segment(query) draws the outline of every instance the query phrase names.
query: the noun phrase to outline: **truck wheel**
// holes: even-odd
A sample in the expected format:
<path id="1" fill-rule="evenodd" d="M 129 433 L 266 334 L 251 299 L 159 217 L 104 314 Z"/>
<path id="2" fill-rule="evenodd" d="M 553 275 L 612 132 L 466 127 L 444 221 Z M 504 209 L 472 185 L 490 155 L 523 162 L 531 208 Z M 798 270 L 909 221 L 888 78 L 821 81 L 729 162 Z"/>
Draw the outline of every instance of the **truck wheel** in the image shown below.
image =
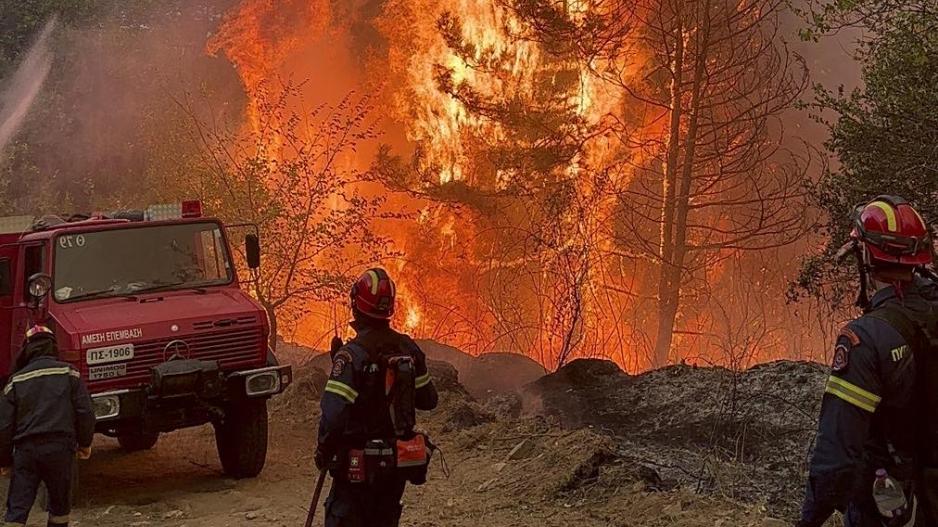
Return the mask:
<path id="1" fill-rule="evenodd" d="M 215 423 L 215 435 L 220 460 L 225 474 L 236 479 L 256 477 L 265 465 L 268 441 L 268 420 L 266 400 L 247 400 L 237 403 L 227 409 L 223 423 Z"/>
<path id="2" fill-rule="evenodd" d="M 117 437 L 120 447 L 127 452 L 132 452 L 144 450 L 148 450 L 154 447 L 158 440 L 159 433 L 154 432 L 152 433 L 139 433 L 119 434 Z"/>

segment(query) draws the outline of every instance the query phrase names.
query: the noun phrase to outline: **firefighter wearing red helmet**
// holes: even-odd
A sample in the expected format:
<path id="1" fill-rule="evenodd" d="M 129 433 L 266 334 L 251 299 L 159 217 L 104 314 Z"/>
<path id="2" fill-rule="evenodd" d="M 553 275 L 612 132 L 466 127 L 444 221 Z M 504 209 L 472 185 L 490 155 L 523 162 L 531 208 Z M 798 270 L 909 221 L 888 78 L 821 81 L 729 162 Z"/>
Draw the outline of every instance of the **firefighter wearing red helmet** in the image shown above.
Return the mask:
<path id="1" fill-rule="evenodd" d="M 76 456 L 85 459 L 90 457 L 95 420 L 90 397 L 78 371 L 67 363 L 58 360 L 58 350 L 53 329 L 41 324 L 28 328 L 19 363 L 24 364 L 10 378 L 0 398 L 0 465 L 6 472 L 12 465 L 12 474 L 8 495 L 4 525 L 25 525 L 40 483 L 45 483 L 48 493 L 48 526 L 67 526 L 69 522 L 72 460 Z"/>
<path id="2" fill-rule="evenodd" d="M 896 196 L 880 196 L 856 209 L 851 237 L 838 256 L 855 255 L 861 280 L 858 304 L 865 313 L 841 329 L 834 348 L 832 370 L 825 390 L 800 527 L 820 527 L 837 509 L 843 513 L 846 527 L 938 525 L 938 319 L 938 285 L 931 269 L 934 249 L 927 225 L 912 205 Z"/>
<path id="3" fill-rule="evenodd" d="M 437 406 L 438 395 L 429 374 L 425 355 L 411 337 L 394 331 L 389 323 L 395 308 L 396 288 L 386 270 L 375 268 L 365 272 L 351 288 L 350 301 L 356 337 L 337 349 L 321 402 L 322 413 L 316 461 L 320 469 L 328 469 L 333 477 L 333 484 L 325 505 L 327 527 L 394 527 L 398 525 L 402 510 L 402 499 L 406 483 L 421 484 L 425 482 L 433 447 L 426 435 L 416 431 L 416 410 L 431 410 Z"/>

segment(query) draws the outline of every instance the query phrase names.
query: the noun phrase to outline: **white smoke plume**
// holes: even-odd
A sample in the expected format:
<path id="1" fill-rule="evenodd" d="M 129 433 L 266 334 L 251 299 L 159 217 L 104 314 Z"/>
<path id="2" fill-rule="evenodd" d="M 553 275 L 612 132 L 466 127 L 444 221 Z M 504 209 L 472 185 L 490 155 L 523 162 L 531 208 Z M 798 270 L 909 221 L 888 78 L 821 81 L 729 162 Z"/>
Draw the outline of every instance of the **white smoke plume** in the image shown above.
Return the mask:
<path id="1" fill-rule="evenodd" d="M 0 152 L 2 152 L 23 122 L 42 87 L 51 69 L 53 60 L 53 54 L 50 48 L 50 37 L 56 25 L 57 19 L 54 15 L 44 26 L 31 48 L 16 70 L 8 79 L 7 86 L 0 91 Z"/>

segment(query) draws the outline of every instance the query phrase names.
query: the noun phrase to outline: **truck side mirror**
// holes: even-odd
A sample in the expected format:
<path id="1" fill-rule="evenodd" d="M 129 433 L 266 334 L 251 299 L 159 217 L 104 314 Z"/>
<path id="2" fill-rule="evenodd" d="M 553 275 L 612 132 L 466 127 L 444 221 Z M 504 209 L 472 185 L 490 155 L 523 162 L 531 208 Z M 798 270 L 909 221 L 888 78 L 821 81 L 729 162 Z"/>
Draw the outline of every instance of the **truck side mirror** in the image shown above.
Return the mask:
<path id="1" fill-rule="evenodd" d="M 247 264 L 250 269 L 258 269 L 260 266 L 261 255 L 259 237 L 255 234 L 247 234 L 245 237 L 245 247 Z"/>

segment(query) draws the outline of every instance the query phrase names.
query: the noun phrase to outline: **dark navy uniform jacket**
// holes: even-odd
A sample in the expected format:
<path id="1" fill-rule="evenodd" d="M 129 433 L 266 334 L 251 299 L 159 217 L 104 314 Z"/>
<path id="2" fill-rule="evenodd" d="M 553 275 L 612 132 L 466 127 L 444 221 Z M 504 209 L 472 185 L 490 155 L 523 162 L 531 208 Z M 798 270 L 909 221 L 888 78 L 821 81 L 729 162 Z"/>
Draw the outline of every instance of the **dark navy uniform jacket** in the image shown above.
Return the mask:
<path id="1" fill-rule="evenodd" d="M 32 356 L 27 365 L 12 376 L 0 397 L 0 466 L 11 467 L 14 444 L 30 440 L 60 439 L 81 447 L 89 447 L 92 443 L 95 421 L 91 400 L 86 388 L 80 379 L 80 373 L 70 365 L 56 360 L 54 356 L 54 343 L 47 338 L 26 345 L 24 352 Z"/>
<path id="2" fill-rule="evenodd" d="M 929 316 L 938 299 L 938 287 L 930 282 L 918 280 L 898 294 L 891 286 L 874 294 L 869 313 L 843 327 L 836 344 L 831 375 L 828 380 L 822 404 L 819 427 L 802 514 L 801 527 L 820 526 L 837 510 L 872 504 L 872 486 L 876 469 L 884 468 L 901 480 L 914 478 L 916 469 L 917 414 L 916 409 L 916 363 L 910 345 L 890 323 L 875 315 L 876 310 L 888 305 L 899 305 L 910 317 Z"/>
<path id="3" fill-rule="evenodd" d="M 339 447 L 362 446 L 353 444 L 369 439 L 390 438 L 394 435 L 387 406 L 381 403 L 387 402 L 368 395 L 366 389 L 368 371 L 364 371 L 371 365 L 368 350 L 378 343 L 386 349 L 391 348 L 413 357 L 415 372 L 415 407 L 420 410 L 431 410 L 437 406 L 438 395 L 429 374 L 424 353 L 410 337 L 396 332 L 386 325 L 372 326 L 353 323 L 358 335 L 337 352 L 333 360 L 333 367 L 321 401 L 321 418 L 319 432 L 319 444 L 329 452 Z"/>

